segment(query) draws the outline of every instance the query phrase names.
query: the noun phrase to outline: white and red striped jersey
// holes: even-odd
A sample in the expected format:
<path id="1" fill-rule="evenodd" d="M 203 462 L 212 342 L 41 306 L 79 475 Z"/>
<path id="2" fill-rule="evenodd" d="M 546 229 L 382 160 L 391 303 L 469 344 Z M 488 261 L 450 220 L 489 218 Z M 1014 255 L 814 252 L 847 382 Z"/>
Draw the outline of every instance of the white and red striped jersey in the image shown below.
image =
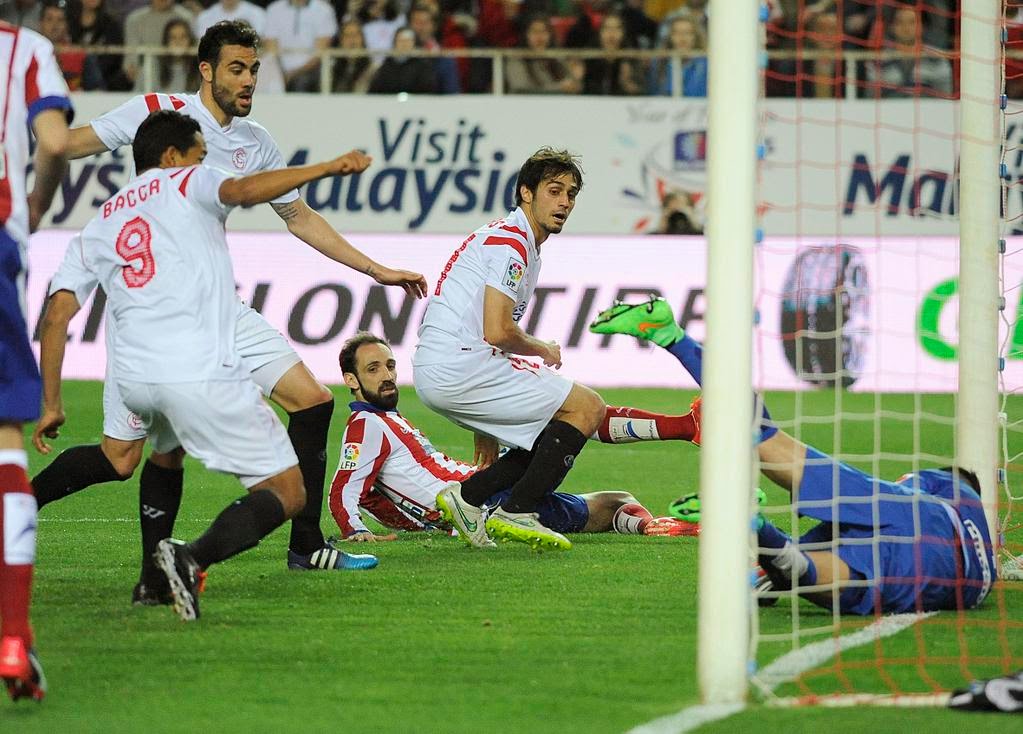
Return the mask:
<path id="1" fill-rule="evenodd" d="M 29 219 L 26 178 L 30 155 L 29 132 L 36 115 L 46 109 L 65 110 L 70 121 L 72 112 L 67 85 L 57 64 L 51 43 L 34 31 L 0 22 L 0 108 L 4 117 L 0 134 L 0 225 L 23 249 L 27 246 L 29 235 Z"/>
<path id="2" fill-rule="evenodd" d="M 418 333 L 419 341 L 415 356 L 415 364 L 422 365 L 447 362 L 453 352 L 492 348 L 483 339 L 483 317 L 484 295 L 487 286 L 495 288 L 514 301 L 513 317 L 516 322 L 522 317 L 534 291 L 541 264 L 540 253 L 530 226 L 521 208 L 517 208 L 504 218 L 490 223 L 472 233 L 451 256 L 439 277 Z"/>
<path id="3" fill-rule="evenodd" d="M 92 121 L 90 126 L 109 151 L 132 143 L 139 125 L 154 111 L 161 109 L 177 110 L 199 121 L 207 147 L 205 164 L 242 175 L 286 167 L 283 156 L 269 132 L 259 124 L 247 118 L 234 117 L 227 127 L 221 127 L 203 103 L 198 94 L 163 94 L 152 93 L 136 96 Z M 272 201 L 281 204 L 297 200 L 299 193 L 293 190 Z"/>
<path id="4" fill-rule="evenodd" d="M 424 524 L 440 520 L 436 508 L 436 497 L 449 481 L 463 481 L 477 469 L 472 465 L 449 458 L 430 444 L 429 440 L 396 410 L 384 411 L 364 402 L 353 402 L 343 438 L 339 464 L 329 492 L 329 507 L 344 536 L 368 530 L 362 519 L 362 510 L 367 510 L 384 524 L 401 529 L 421 529 Z"/>
<path id="5" fill-rule="evenodd" d="M 233 270 L 223 225 L 231 208 L 220 201 L 220 186 L 231 174 L 202 165 L 169 169 L 154 168 L 141 174 L 100 206 L 99 211 L 82 232 L 79 244 L 83 266 L 95 274 L 107 297 L 107 310 L 115 327 L 111 357 L 118 379 L 149 383 L 244 379 L 246 375 L 235 345 L 237 302 Z"/>

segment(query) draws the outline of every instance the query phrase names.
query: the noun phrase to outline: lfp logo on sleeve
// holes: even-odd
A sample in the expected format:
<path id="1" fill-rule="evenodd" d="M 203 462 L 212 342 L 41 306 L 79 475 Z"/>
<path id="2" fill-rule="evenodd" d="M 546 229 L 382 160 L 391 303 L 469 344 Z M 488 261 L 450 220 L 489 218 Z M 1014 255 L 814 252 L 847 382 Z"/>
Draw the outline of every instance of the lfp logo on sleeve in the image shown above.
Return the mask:
<path id="1" fill-rule="evenodd" d="M 510 258 L 508 263 L 504 285 L 509 288 L 516 291 L 524 275 L 525 270 L 525 266 L 520 262 L 514 258 Z"/>
<path id="2" fill-rule="evenodd" d="M 340 469 L 344 471 L 354 470 L 357 466 L 360 453 L 360 444 L 356 443 L 346 443 L 343 448 L 341 458 Z"/>

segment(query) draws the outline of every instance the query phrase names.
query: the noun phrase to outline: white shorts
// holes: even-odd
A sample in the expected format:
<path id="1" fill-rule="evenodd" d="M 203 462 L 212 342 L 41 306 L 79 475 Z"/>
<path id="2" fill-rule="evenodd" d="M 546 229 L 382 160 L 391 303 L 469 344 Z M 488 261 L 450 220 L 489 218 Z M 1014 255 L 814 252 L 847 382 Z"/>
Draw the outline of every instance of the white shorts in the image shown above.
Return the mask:
<path id="1" fill-rule="evenodd" d="M 282 334 L 272 327 L 263 316 L 240 300 L 237 300 L 236 347 L 251 378 L 260 388 L 264 396 L 269 397 L 277 383 L 288 370 L 301 361 L 298 355 Z M 111 438 L 126 441 L 144 440 L 147 435 L 140 418 L 124 405 L 116 381 L 112 375 L 109 358 L 104 382 L 103 403 L 104 413 L 103 434 Z"/>
<path id="2" fill-rule="evenodd" d="M 491 436 L 504 445 L 530 450 L 538 437 L 567 399 L 574 383 L 533 360 L 487 349 L 453 354 L 451 359 L 442 364 L 413 365 L 413 378 L 416 392 L 424 404 L 456 423 L 474 432 Z"/>
<path id="3" fill-rule="evenodd" d="M 155 451 L 166 454 L 179 446 L 209 469 L 235 475 L 247 488 L 297 465 L 298 461 L 283 425 L 263 399 L 256 384 L 248 379 L 176 383 L 153 383 L 121 382 L 119 386 L 126 406 L 138 415 Z"/>
<path id="4" fill-rule="evenodd" d="M 253 380 L 260 388 L 264 396 L 269 397 L 280 378 L 301 359 L 283 335 L 268 323 L 264 317 L 239 299 L 237 303 L 236 347 L 245 367 Z"/>

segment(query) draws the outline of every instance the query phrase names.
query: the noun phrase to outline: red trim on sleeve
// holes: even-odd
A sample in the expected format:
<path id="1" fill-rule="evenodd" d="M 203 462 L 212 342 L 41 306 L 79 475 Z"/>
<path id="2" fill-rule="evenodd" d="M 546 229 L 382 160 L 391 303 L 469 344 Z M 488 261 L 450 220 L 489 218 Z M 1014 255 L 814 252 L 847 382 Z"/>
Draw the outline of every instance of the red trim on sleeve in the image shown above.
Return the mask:
<path id="1" fill-rule="evenodd" d="M 186 195 L 186 189 L 191 177 L 197 169 L 197 167 L 192 167 L 184 177 L 179 184 L 178 188 L 183 197 Z"/>
<path id="2" fill-rule="evenodd" d="M 38 61 L 34 54 L 27 69 L 25 79 L 25 96 L 26 106 L 29 106 L 40 98 L 38 83 Z"/>
<path id="3" fill-rule="evenodd" d="M 528 257 L 526 247 L 517 239 L 511 237 L 489 236 L 483 243 L 484 246 L 504 245 L 512 247 L 523 259 L 524 263 L 528 265 Z"/>
<path id="4" fill-rule="evenodd" d="M 145 102 L 150 113 L 154 112 L 160 109 L 160 104 L 158 95 L 154 93 L 149 94 L 145 95 Z"/>

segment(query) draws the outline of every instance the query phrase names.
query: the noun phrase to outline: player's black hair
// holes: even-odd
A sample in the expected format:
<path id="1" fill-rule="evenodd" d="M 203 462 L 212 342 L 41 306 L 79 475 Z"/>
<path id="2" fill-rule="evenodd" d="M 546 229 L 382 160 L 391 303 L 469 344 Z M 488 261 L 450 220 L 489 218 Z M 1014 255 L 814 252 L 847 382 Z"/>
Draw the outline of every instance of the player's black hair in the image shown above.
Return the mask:
<path id="1" fill-rule="evenodd" d="M 578 157 L 566 150 L 559 150 L 549 147 L 543 147 L 531 156 L 520 169 L 516 183 L 515 196 L 515 202 L 517 206 L 522 205 L 521 188 L 525 187 L 534 194 L 542 181 L 557 177 L 567 173 L 574 176 L 579 191 L 583 185 L 582 170 Z"/>
<path id="2" fill-rule="evenodd" d="M 359 348 L 366 344 L 381 344 L 390 348 L 389 342 L 385 339 L 371 333 L 363 331 L 356 334 L 343 343 L 339 356 L 339 363 L 342 373 L 349 373 L 356 374 L 356 354 Z"/>
<path id="3" fill-rule="evenodd" d="M 225 20 L 210 26 L 204 33 L 198 44 L 197 60 L 199 64 L 207 62 L 216 67 L 222 48 L 227 45 L 235 45 L 258 50 L 260 42 L 260 38 L 258 34 L 247 22 L 238 20 Z"/>
<path id="4" fill-rule="evenodd" d="M 947 466 L 940 468 L 940 471 L 945 471 L 957 476 L 960 481 L 964 481 L 979 494 L 981 493 L 981 488 L 979 479 L 973 471 L 959 467 Z"/>
<path id="5" fill-rule="evenodd" d="M 195 119 L 173 110 L 157 110 L 150 114 L 141 124 L 136 133 L 132 147 L 136 171 L 139 173 L 159 165 L 162 154 L 171 146 L 183 154 L 195 145 L 195 134 L 201 131 L 199 123 Z"/>

